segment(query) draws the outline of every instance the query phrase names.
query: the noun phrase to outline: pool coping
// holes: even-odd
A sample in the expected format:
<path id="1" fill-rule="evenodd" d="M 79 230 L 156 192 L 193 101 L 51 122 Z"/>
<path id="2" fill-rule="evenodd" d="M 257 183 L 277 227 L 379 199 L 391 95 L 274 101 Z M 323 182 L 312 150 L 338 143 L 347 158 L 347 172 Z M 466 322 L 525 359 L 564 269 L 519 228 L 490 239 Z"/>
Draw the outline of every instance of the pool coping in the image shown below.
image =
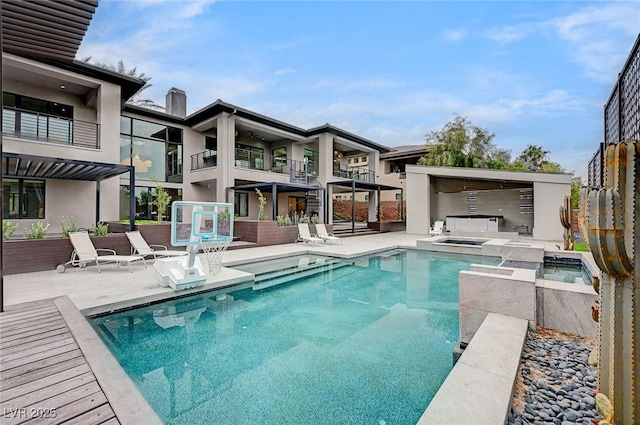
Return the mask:
<path id="1" fill-rule="evenodd" d="M 504 424 L 507 420 L 524 345 L 528 330 L 528 321 L 496 313 L 489 313 L 463 353 L 452 369 L 416 425 L 429 425 L 439 423 L 462 425 L 491 424 Z"/>
<path id="2" fill-rule="evenodd" d="M 160 425 L 164 423 L 139 390 L 89 323 L 87 319 L 75 306 L 66 295 L 53 300 L 75 340 L 120 423 L 124 425 L 133 424 Z"/>

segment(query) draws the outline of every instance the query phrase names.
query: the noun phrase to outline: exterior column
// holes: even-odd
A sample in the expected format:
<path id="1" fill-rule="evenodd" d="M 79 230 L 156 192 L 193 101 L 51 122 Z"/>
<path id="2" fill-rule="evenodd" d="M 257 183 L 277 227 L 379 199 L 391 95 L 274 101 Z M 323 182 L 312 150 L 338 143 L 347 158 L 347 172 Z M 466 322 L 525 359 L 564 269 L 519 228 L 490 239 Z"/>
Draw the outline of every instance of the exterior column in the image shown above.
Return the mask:
<path id="1" fill-rule="evenodd" d="M 351 213 L 352 217 L 352 233 L 355 233 L 355 215 L 356 211 L 355 206 L 355 182 L 353 179 L 351 183 L 352 187 L 352 193 L 351 191 L 352 197 L 351 195 L 352 211 Z"/>
<path id="2" fill-rule="evenodd" d="M 225 112 L 217 116 L 217 162 L 219 170 L 218 176 L 216 182 L 215 202 L 225 202 L 226 188 L 234 186 L 233 172 L 235 171 L 235 116 Z M 229 202 L 233 203 L 233 193 L 228 193 L 229 198 Z"/>
<path id="3" fill-rule="evenodd" d="M 277 196 L 277 187 L 276 183 L 272 183 L 272 220 L 276 220 L 278 210 L 277 206 L 278 208 L 277 201 L 278 203 Z"/>
<path id="4" fill-rule="evenodd" d="M 319 221 L 327 223 L 332 223 L 332 192 L 326 184 L 333 180 L 333 136 L 328 133 L 323 133 L 319 135 L 318 152 L 318 176 L 317 180 L 320 185 L 325 188 L 327 193 L 326 200 L 326 207 L 320 210 L 323 212 L 327 211 L 326 216 L 320 216 Z"/>

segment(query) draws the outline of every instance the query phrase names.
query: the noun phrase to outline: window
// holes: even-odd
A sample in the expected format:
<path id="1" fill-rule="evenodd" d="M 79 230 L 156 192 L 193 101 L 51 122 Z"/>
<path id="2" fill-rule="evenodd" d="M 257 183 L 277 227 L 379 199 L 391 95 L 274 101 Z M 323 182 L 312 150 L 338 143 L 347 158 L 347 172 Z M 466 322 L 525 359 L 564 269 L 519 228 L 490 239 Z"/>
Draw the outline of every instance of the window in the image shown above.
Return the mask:
<path id="1" fill-rule="evenodd" d="M 73 106 L 10 93 L 3 93 L 3 116 L 2 129 L 3 133 L 16 135 L 20 137 L 57 143 L 69 144 L 73 143 Z"/>
<path id="2" fill-rule="evenodd" d="M 288 199 L 289 213 L 292 214 L 305 213 L 306 209 L 306 198 L 304 197 L 296 197 L 290 196 Z"/>
<path id="3" fill-rule="evenodd" d="M 277 148 L 272 150 L 272 168 L 281 168 L 286 166 L 287 162 L 287 147 Z"/>
<path id="4" fill-rule="evenodd" d="M 157 206 L 153 205 L 153 199 L 154 187 L 147 187 L 135 186 L 136 207 L 135 218 L 142 220 L 157 220 Z M 129 206 L 130 192 L 128 184 L 120 186 L 120 219 L 129 219 Z M 163 188 L 170 196 L 172 201 L 182 200 L 182 189 L 168 188 Z M 163 220 L 167 221 L 171 221 L 171 202 L 163 214 Z"/>
<path id="5" fill-rule="evenodd" d="M 353 158 L 352 162 L 355 164 L 357 164 L 359 162 L 359 158 Z M 351 163 L 351 160 L 350 161 Z"/>
<path id="6" fill-rule="evenodd" d="M 310 149 L 305 148 L 304 151 L 303 156 L 307 161 L 307 172 L 312 173 L 317 173 L 318 153 Z"/>
<path id="7" fill-rule="evenodd" d="M 246 145 L 238 144 L 236 151 L 236 166 L 247 168 L 263 170 L 264 168 L 263 158 L 264 156 L 264 151 L 262 148 Z"/>
<path id="8" fill-rule="evenodd" d="M 365 201 L 369 201 L 370 197 L 369 194 L 366 194 L 364 199 Z"/>
<path id="9" fill-rule="evenodd" d="M 134 165 L 136 172 L 136 179 L 145 180 L 151 180 L 155 179 L 161 182 L 174 182 L 179 183 L 183 182 L 182 173 L 183 156 L 182 141 L 182 129 L 126 117 L 121 117 L 120 124 L 120 149 L 121 163 L 127 165 Z"/>
<path id="10" fill-rule="evenodd" d="M 362 157 L 361 158 L 361 162 L 363 163 L 367 163 L 368 161 L 368 157 L 364 156 Z"/>
<path id="11" fill-rule="evenodd" d="M 398 193 L 399 194 L 395 194 L 395 199 L 398 201 L 402 200 L 402 195 Z"/>
<path id="12" fill-rule="evenodd" d="M 234 213 L 240 217 L 248 217 L 248 193 L 242 192 L 235 192 L 234 197 Z"/>
<path id="13" fill-rule="evenodd" d="M 5 178 L 3 181 L 3 216 L 8 219 L 45 219 L 45 182 L 40 180 L 12 179 Z"/>

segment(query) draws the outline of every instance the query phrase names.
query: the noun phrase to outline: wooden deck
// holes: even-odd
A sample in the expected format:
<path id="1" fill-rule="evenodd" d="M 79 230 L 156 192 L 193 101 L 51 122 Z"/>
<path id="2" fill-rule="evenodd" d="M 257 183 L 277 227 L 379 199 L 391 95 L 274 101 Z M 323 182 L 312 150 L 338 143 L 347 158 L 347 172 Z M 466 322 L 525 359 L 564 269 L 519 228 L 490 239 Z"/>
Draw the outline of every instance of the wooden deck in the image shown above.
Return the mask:
<path id="1" fill-rule="evenodd" d="M 13 307 L 0 314 L 0 424 L 105 424 L 112 425 L 120 423 L 64 319 L 53 300 L 45 300 Z"/>

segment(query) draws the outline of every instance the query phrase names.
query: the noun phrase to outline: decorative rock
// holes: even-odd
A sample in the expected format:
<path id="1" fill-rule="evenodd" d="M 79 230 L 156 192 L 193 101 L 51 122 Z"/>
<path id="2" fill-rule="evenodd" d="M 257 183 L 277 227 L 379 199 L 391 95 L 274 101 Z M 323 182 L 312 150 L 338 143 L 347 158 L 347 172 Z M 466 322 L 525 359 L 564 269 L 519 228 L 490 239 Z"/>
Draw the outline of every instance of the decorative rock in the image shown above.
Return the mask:
<path id="1" fill-rule="evenodd" d="M 513 401 L 520 400 L 520 406 L 524 406 L 523 412 L 513 404 L 507 423 L 514 425 L 519 424 L 564 425 L 591 424 L 591 419 L 601 420 L 595 409 L 595 388 L 597 381 L 597 369 L 588 363 L 593 343 L 583 338 L 538 328 L 536 332 L 530 331 L 523 352 L 519 379 Z M 522 387 L 518 392 L 518 385 Z"/>

